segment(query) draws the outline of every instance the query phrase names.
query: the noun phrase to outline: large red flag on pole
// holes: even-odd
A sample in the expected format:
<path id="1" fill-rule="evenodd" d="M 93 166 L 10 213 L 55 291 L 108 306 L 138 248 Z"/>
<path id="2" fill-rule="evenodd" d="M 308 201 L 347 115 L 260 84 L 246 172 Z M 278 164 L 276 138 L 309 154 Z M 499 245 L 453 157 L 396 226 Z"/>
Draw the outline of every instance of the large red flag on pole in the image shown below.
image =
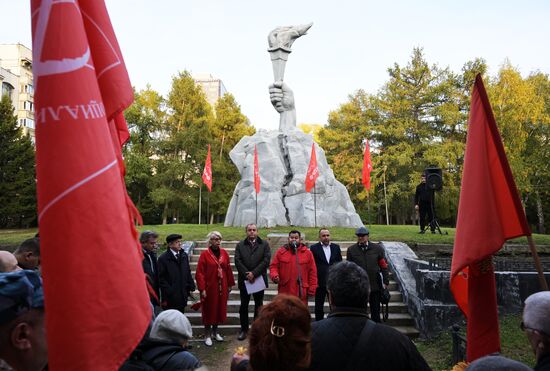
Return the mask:
<path id="1" fill-rule="evenodd" d="M 491 258 L 502 246 L 506 240 L 521 236 L 530 236 L 530 232 L 513 177 L 493 114 L 481 77 L 477 74 L 472 94 L 466 147 L 451 273 L 451 289 L 457 303 L 467 319 L 467 358 L 470 362 L 485 355 L 500 351 L 499 330 L 494 271 Z"/>
<path id="2" fill-rule="evenodd" d="M 365 145 L 364 156 L 362 174 L 362 182 L 367 192 L 370 190 L 370 175 L 372 170 L 372 166 L 370 154 L 370 149 L 368 140 L 364 140 Z"/>
<path id="3" fill-rule="evenodd" d="M 208 145 L 208 151 L 206 160 L 202 176 L 203 183 L 207 186 L 209 192 L 212 192 L 212 177 L 211 158 L 210 145 Z"/>
<path id="4" fill-rule="evenodd" d="M 259 167 L 258 154 L 256 144 L 254 147 L 254 185 L 256 194 L 260 193 L 260 188 L 261 184 L 259 172 Z"/>
<path id="5" fill-rule="evenodd" d="M 133 223 L 138 214 L 127 195 L 122 175 L 124 171 L 119 148 L 129 135 L 122 112 L 132 101 L 133 94 L 122 56 L 103 1 L 94 0 L 66 1 L 36 0 L 32 3 L 33 67 L 35 91 L 37 187 L 42 260 L 45 295 L 49 368 L 53 370 L 117 370 L 143 336 L 152 316 L 144 275 L 141 265 L 142 255 Z"/>
<path id="6" fill-rule="evenodd" d="M 316 155 L 315 148 L 315 143 L 313 143 L 312 146 L 311 155 L 309 164 L 308 169 L 306 174 L 305 185 L 306 192 L 310 192 L 310 191 L 315 185 L 316 181 L 319 176 L 319 171 L 317 165 Z"/>

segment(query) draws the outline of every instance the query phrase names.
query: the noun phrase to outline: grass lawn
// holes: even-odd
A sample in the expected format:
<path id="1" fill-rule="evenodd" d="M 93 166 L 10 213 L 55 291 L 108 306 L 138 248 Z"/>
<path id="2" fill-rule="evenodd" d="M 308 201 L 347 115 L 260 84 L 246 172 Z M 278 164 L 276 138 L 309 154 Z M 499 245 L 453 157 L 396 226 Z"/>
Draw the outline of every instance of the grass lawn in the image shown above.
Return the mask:
<path id="1" fill-rule="evenodd" d="M 456 229 L 443 227 L 441 232 L 449 234 L 418 234 L 418 226 L 408 225 L 369 225 L 370 237 L 375 241 L 401 241 L 411 245 L 418 244 L 453 244 Z M 155 230 L 161 235 L 159 240 L 163 242 L 165 237 L 169 234 L 174 233 L 182 234 L 185 240 L 205 240 L 207 232 L 215 230 L 220 231 L 226 241 L 243 239 L 245 235 L 243 227 L 225 227 L 221 224 L 206 225 L 188 224 L 170 224 L 166 225 L 149 225 L 138 227 L 140 231 L 147 229 Z M 38 229 L 23 229 L 19 230 L 0 230 L 0 246 L 14 246 L 35 235 Z M 330 227 L 333 241 L 355 241 L 354 228 Z M 287 233 L 295 227 L 277 227 L 268 229 L 260 229 L 260 235 L 263 239 L 270 233 Z M 312 228 L 296 227 L 305 235 L 307 240 L 316 240 L 318 235 L 318 228 Z M 533 235 L 536 245 L 550 245 L 550 235 L 538 235 Z M 527 244 L 526 238 L 520 238 L 509 241 L 513 243 Z"/>
<path id="2" fill-rule="evenodd" d="M 525 334 L 520 330 L 519 326 L 521 319 L 521 315 L 508 315 L 500 318 L 500 330 L 502 354 L 507 357 L 524 363 L 532 367 L 535 365 L 535 357 L 530 347 Z M 429 340 L 417 340 L 415 343 L 418 349 L 433 370 L 450 370 L 452 367 L 452 343 L 450 331 L 442 332 L 437 338 Z"/>

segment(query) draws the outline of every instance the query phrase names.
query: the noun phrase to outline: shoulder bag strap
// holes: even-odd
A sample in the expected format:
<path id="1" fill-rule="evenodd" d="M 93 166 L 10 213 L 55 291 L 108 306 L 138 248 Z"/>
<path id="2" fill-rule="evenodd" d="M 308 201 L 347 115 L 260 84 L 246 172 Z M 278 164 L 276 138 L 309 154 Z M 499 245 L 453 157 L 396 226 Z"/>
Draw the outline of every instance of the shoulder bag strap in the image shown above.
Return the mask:
<path id="1" fill-rule="evenodd" d="M 360 356 L 365 353 L 365 350 L 368 349 L 368 344 L 370 340 L 373 330 L 376 325 L 372 320 L 367 319 L 363 328 L 360 334 L 352 353 L 346 369 L 350 370 L 354 369 L 353 366 L 359 364 Z"/>

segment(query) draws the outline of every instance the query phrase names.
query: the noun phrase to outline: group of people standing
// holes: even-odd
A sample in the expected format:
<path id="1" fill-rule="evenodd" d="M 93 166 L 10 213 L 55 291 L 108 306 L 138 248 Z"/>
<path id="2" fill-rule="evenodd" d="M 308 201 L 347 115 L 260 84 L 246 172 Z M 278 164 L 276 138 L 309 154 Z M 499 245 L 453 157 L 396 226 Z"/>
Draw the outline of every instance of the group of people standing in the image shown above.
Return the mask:
<path id="1" fill-rule="evenodd" d="M 325 317 L 324 306 L 328 296 L 326 285 L 329 267 L 343 260 L 340 246 L 331 242 L 330 230 L 324 228 L 319 231 L 319 241 L 308 248 L 303 242 L 301 233 L 297 230 L 290 231 L 287 242 L 277 250 L 272 259 L 269 243 L 258 236 L 258 230 L 256 224 L 249 224 L 245 227 L 246 237 L 236 245 L 234 259 L 238 274 L 237 281 L 240 298 L 239 318 L 241 329 L 237 339 L 242 340 L 247 338 L 249 327 L 249 302 L 254 299 L 254 319 L 258 317 L 259 310 L 263 305 L 264 293 L 268 285 L 268 266 L 270 280 L 278 286 L 278 293 L 296 296 L 307 306 L 308 298 L 315 298 L 315 318 L 318 322 Z M 198 261 L 194 281 L 192 277 L 188 254 L 182 249 L 182 235 L 172 233 L 166 237 L 167 250 L 157 258 L 158 234 L 152 231 L 144 231 L 140 237 L 144 255 L 143 268 L 148 279 L 151 301 L 157 314 L 162 309 L 174 309 L 184 313 L 190 297 L 194 303 L 191 308 L 202 311 L 202 320 L 205 330 L 205 345 L 212 346 L 212 340 L 223 341 L 223 337 L 218 331 L 218 326 L 226 320 L 228 296 L 235 285 L 229 254 L 221 247 L 222 235 L 215 230 L 207 235 L 207 249 L 202 252 Z M 347 260 L 355 263 L 368 274 L 370 281 L 369 303 L 371 320 L 380 323 L 380 291 L 389 284 L 387 264 L 382 246 L 369 241 L 369 230 L 363 226 L 356 230 L 357 242 L 348 249 Z M 199 299 L 192 295 L 197 288 L 199 292 Z"/>

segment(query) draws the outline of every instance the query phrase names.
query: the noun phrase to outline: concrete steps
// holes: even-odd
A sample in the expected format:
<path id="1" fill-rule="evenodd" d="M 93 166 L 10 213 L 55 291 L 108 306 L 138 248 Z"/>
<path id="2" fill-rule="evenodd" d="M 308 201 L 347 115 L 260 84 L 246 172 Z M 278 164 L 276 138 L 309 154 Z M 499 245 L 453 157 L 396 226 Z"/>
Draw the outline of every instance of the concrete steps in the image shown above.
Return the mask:
<path id="1" fill-rule="evenodd" d="M 402 295 L 395 281 L 390 280 L 389 289 L 391 293 L 391 300 L 388 307 L 389 311 L 389 316 L 388 320 L 385 324 L 393 327 L 402 333 L 412 338 L 418 337 L 419 333 L 414 325 L 414 321 L 408 312 L 408 308 L 402 301 Z M 219 325 L 218 329 L 221 334 L 235 334 L 240 331 L 238 310 L 240 305 L 239 291 L 236 285 L 229 296 L 227 311 L 227 319 L 223 325 Z M 200 339 L 203 333 L 203 328 L 200 311 L 194 312 L 188 305 L 186 313 L 192 325 L 195 337 Z M 190 267 L 194 278 L 199 256 L 206 248 L 206 242 L 197 242 L 197 245 L 190 256 Z M 234 261 L 235 246 L 238 241 L 225 241 L 222 246 L 230 255 L 235 280 L 237 280 L 237 273 Z M 269 281 L 269 286 L 264 295 L 264 304 L 269 303 L 277 293 L 277 286 Z M 349 242 L 344 243 L 340 242 L 335 242 L 340 244 L 343 256 L 345 259 L 347 248 L 353 243 Z M 249 305 L 249 313 L 250 323 L 252 323 L 253 317 L 254 303 L 251 297 Z M 312 318 L 314 320 L 314 302 L 311 297 L 308 304 Z M 324 307 L 325 313 L 329 313 L 329 306 L 327 301 Z M 192 294 L 197 298 L 200 296 L 197 290 Z M 274 253 L 276 249 L 272 249 L 272 254 Z"/>

